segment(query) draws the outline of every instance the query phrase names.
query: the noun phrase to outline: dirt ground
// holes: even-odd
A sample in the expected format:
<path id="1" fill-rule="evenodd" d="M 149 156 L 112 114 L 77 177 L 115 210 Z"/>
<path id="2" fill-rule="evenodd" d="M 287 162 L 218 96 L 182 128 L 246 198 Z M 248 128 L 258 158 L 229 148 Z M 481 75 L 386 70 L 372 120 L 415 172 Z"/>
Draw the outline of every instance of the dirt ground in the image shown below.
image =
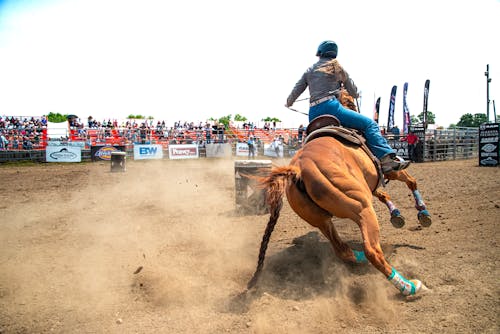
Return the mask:
<path id="1" fill-rule="evenodd" d="M 270 243 L 262 278 L 256 290 L 245 299 L 238 299 L 255 269 L 260 242 L 268 219 L 267 215 L 240 216 L 235 214 L 234 160 L 201 159 L 180 161 L 127 161 L 126 173 L 111 173 L 109 163 L 0 165 L 0 333 L 369 333 L 499 333 L 500 302 L 500 168 L 478 167 L 476 160 L 413 164 L 409 170 L 415 177 L 433 219 L 431 228 L 419 228 L 413 199 L 404 184 L 391 182 L 387 188 L 408 222 L 399 230 L 390 225 L 388 211 L 380 202 L 374 201 L 381 228 L 381 239 L 391 264 L 407 277 L 420 279 L 431 290 L 417 298 L 405 298 L 371 265 L 348 265 L 337 260 L 325 239 L 293 213 L 286 202 Z M 360 242 L 359 232 L 351 221 L 335 220 L 340 235 L 354 246 Z"/>

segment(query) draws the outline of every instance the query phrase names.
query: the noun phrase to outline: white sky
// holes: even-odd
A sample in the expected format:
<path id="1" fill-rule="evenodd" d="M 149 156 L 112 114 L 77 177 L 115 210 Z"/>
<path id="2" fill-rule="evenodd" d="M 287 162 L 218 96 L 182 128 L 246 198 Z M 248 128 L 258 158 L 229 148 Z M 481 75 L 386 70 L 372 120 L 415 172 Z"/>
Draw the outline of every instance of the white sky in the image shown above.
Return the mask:
<path id="1" fill-rule="evenodd" d="M 198 121 L 239 113 L 254 122 L 268 116 L 280 118 L 290 127 L 307 122 L 307 117 L 284 108 L 286 97 L 304 71 L 317 60 L 315 53 L 319 43 L 329 38 L 339 44 L 339 60 L 362 92 L 361 109 L 363 114 L 372 117 L 375 98 L 381 96 L 380 123 L 386 125 L 391 86 L 398 85 L 394 122 L 402 128 L 402 93 L 404 81 L 410 83 L 407 98 L 411 115 L 418 115 L 423 109 L 423 85 L 430 78 L 429 109 L 436 115 L 437 124 L 447 126 L 458 121 L 464 113 L 486 113 L 486 64 L 490 64 L 490 100 L 500 99 L 500 2 L 495 0 L 455 1 L 436 0 L 410 1 L 360 0 L 338 1 L 333 0 L 285 1 L 259 0 L 246 1 L 228 0 L 138 1 L 113 0 L 0 0 L 0 115 L 42 115 L 51 112 L 77 115 L 83 119 L 90 115 L 97 119 L 124 118 L 130 114 L 139 114 L 173 122 L 177 120 Z M 300 111 L 308 112 L 308 102 L 302 101 L 293 106 Z M 490 106 L 490 119 L 494 108 Z M 308 97 L 308 90 L 301 97 Z"/>

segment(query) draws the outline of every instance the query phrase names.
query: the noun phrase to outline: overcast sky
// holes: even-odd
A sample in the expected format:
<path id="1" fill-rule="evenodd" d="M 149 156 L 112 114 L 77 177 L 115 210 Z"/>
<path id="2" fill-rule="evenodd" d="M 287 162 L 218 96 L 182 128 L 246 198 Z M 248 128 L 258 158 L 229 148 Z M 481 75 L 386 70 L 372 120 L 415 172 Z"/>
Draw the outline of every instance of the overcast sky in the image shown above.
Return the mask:
<path id="1" fill-rule="evenodd" d="M 372 117 L 375 99 L 381 96 L 381 125 L 387 124 L 391 86 L 398 85 L 395 121 L 402 128 L 403 84 L 409 82 L 408 103 L 411 115 L 418 115 L 423 109 L 423 91 L 425 80 L 430 79 L 429 110 L 435 114 L 437 123 L 444 126 L 457 122 L 464 113 L 486 113 L 486 65 L 490 64 L 490 100 L 500 99 L 500 2 L 494 0 L 456 1 L 391 1 L 353 0 L 347 1 L 197 0 L 169 1 L 85 0 L 0 0 L 0 115 L 42 115 L 51 112 L 77 115 L 83 119 L 90 115 L 97 119 L 124 118 L 130 114 L 139 114 L 173 122 L 177 120 L 200 121 L 237 113 L 257 122 L 267 116 L 281 118 L 287 125 L 294 126 L 307 122 L 307 117 L 284 108 L 287 96 L 304 71 L 317 60 L 315 55 L 318 44 L 329 38 L 339 45 L 339 60 L 362 92 L 361 109 L 363 114 Z M 296 109 L 307 113 L 309 104 L 305 101 L 294 104 Z M 493 119 L 493 106 L 489 110 Z M 308 97 L 307 90 L 301 98 Z"/>

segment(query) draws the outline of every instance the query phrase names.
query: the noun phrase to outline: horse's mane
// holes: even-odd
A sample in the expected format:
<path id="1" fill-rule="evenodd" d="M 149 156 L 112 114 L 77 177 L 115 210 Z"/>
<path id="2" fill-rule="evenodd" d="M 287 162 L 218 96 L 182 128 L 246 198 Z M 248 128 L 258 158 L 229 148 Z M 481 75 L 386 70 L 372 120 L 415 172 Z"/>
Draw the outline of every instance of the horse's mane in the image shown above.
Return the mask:
<path id="1" fill-rule="evenodd" d="M 343 106 L 349 109 L 354 111 L 358 111 L 354 98 L 352 97 L 344 87 L 342 87 L 340 91 L 340 94 L 339 101 L 342 105 Z"/>

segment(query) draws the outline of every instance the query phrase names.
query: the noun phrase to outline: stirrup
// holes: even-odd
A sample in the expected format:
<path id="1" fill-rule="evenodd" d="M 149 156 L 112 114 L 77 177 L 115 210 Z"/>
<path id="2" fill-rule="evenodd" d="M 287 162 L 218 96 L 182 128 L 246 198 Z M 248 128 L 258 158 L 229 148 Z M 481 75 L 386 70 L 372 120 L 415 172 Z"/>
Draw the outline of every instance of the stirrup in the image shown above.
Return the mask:
<path id="1" fill-rule="evenodd" d="M 391 160 L 386 162 L 381 165 L 383 174 L 387 174 L 392 172 L 395 171 L 399 171 L 407 168 L 410 164 L 410 162 L 405 160 L 398 156 L 394 156 Z"/>
<path id="2" fill-rule="evenodd" d="M 398 156 L 396 156 L 394 160 L 397 164 L 393 169 L 393 170 L 398 171 L 406 169 L 410 165 L 410 161 L 406 161 L 402 158 Z"/>

